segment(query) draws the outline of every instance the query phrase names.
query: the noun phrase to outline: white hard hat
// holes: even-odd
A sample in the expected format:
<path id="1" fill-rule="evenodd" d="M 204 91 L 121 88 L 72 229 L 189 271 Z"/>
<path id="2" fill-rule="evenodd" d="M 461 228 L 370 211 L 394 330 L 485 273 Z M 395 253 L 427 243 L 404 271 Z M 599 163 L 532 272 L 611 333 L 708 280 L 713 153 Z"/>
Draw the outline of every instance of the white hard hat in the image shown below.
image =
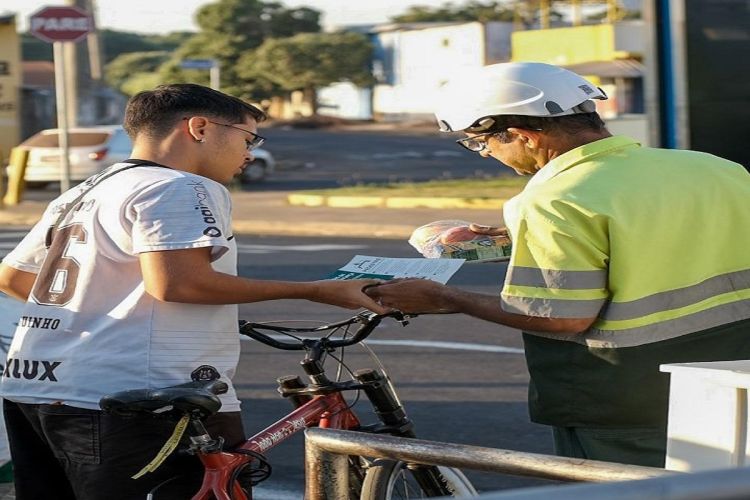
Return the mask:
<path id="1" fill-rule="evenodd" d="M 475 71 L 465 72 L 442 87 L 436 107 L 436 117 L 442 131 L 480 130 L 489 128 L 494 122 L 490 117 L 500 115 L 519 115 L 545 117 L 553 117 L 596 111 L 592 99 L 607 99 L 606 93 L 575 73 L 559 67 L 542 63 L 528 62 L 513 62 L 485 66 Z"/>

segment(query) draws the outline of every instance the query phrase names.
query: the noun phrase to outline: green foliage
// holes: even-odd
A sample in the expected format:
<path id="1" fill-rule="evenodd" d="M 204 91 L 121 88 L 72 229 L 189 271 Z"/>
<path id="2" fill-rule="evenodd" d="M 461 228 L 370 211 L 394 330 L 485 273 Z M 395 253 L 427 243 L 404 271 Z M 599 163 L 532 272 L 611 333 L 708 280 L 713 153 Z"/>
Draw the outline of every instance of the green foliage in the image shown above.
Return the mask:
<path id="1" fill-rule="evenodd" d="M 195 33 L 183 32 L 175 32 L 164 35 L 146 35 L 135 33 L 105 29 L 100 31 L 100 40 L 102 47 L 102 53 L 105 64 L 113 60 L 122 54 L 134 52 L 167 51 L 172 51 Z M 53 61 L 52 44 L 41 40 L 28 33 L 23 33 L 21 37 L 22 45 L 22 60 L 27 61 L 45 60 Z"/>
<path id="2" fill-rule="evenodd" d="M 474 0 L 458 6 L 448 2 L 439 7 L 420 5 L 412 6 L 403 14 L 391 17 L 391 21 L 399 23 L 434 22 L 492 22 L 496 21 L 511 22 L 517 20 L 529 27 L 533 25 L 538 14 L 538 2 L 513 2 L 506 0 L 484 2 Z M 554 19 L 561 19 L 562 15 L 558 11 L 550 10 L 550 16 Z"/>
<path id="3" fill-rule="evenodd" d="M 105 29 L 100 32 L 103 56 L 106 64 L 122 54 L 136 52 L 171 51 L 180 45 L 184 40 L 193 35 L 193 33 L 185 32 L 176 32 L 165 35 L 149 35 Z"/>
<path id="4" fill-rule="evenodd" d="M 21 41 L 22 61 L 53 61 L 53 53 L 52 44 L 41 40 L 28 33 L 23 33 L 21 36 Z"/>
<path id="5" fill-rule="evenodd" d="M 416 22 L 464 22 L 479 21 L 483 22 L 498 21 L 514 21 L 513 7 L 506 2 L 494 1 L 487 2 L 471 1 L 464 5 L 455 6 L 451 3 L 445 3 L 439 7 L 418 5 L 410 7 L 405 13 L 391 18 L 393 22 L 407 23 Z"/>
<path id="6" fill-rule="evenodd" d="M 617 9 L 616 18 L 618 21 L 625 20 L 636 20 L 642 18 L 641 12 L 638 10 L 632 10 L 621 8 Z M 586 21 L 594 21 L 599 22 L 607 18 L 608 14 L 606 8 L 599 12 L 586 16 Z"/>
<path id="7" fill-rule="evenodd" d="M 131 76 L 131 77 L 124 81 L 119 90 L 126 95 L 131 96 L 144 90 L 149 90 L 154 88 L 160 84 L 163 83 L 158 73 L 154 72 L 140 72 Z"/>
<path id="8" fill-rule="evenodd" d="M 160 68 L 159 73 L 165 81 L 208 84 L 209 76 L 207 71 L 181 69 L 180 62 L 185 59 L 216 59 L 220 67 L 222 90 L 239 97 L 256 99 L 269 96 L 278 91 L 278 86 L 260 74 L 248 74 L 240 60 L 260 46 L 265 39 L 273 37 L 281 38 L 304 32 L 315 33 L 320 31 L 320 12 L 306 7 L 289 9 L 276 2 L 263 2 L 259 0 L 218 0 L 217 2 L 205 5 L 197 12 L 196 21 L 202 30 L 185 42 L 176 50 L 172 58 Z"/>
<path id="9" fill-rule="evenodd" d="M 373 81 L 369 66 L 373 48 L 366 36 L 356 33 L 344 32 L 342 33 L 305 33 L 286 38 L 269 38 L 255 51 L 246 55 L 240 60 L 241 76 L 252 78 L 266 78 L 283 89 L 287 90 L 310 89 L 327 85 L 339 81 L 350 81 L 361 86 L 371 85 Z"/>
<path id="10" fill-rule="evenodd" d="M 137 52 L 122 54 L 108 64 L 105 70 L 105 79 L 108 84 L 113 87 L 128 95 L 133 95 L 124 89 L 133 87 L 131 80 L 135 79 L 141 80 L 144 74 L 160 76 L 155 72 L 161 65 L 169 59 L 170 55 L 168 51 L 152 51 L 150 52 Z"/>

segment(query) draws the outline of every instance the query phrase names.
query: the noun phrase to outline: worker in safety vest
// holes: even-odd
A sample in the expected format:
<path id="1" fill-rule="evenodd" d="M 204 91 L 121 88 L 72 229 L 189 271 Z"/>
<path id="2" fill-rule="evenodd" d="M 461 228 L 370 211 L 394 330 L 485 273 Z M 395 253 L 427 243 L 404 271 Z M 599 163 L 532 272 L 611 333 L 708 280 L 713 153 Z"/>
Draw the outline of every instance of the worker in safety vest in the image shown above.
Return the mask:
<path id="1" fill-rule="evenodd" d="M 580 76 L 562 68 L 540 63 L 506 63 L 488 66 L 446 84 L 436 111 L 441 130 L 466 133 L 457 143 L 483 156 L 494 158 L 520 174 L 533 176 L 520 194 L 507 202 L 502 213 L 513 247 L 501 297 L 485 295 L 422 280 L 403 281 L 371 288 L 368 292 L 386 305 L 410 312 L 459 312 L 522 330 L 530 377 L 529 402 L 532 421 L 552 426 L 557 455 L 661 467 L 665 460 L 669 376 L 658 371 L 661 364 L 750 358 L 750 174 L 739 164 L 705 153 L 644 147 L 628 137 L 611 135 L 597 113 L 593 99 L 607 99 L 603 91 Z M 476 232 L 497 233 L 499 228 L 473 228 Z"/>

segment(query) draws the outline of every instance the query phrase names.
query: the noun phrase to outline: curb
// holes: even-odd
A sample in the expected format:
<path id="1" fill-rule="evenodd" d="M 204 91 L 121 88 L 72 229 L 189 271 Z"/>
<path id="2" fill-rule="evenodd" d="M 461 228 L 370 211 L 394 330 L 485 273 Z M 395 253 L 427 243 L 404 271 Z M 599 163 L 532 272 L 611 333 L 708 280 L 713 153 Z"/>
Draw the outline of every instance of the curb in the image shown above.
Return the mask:
<path id="1" fill-rule="evenodd" d="M 288 204 L 296 206 L 342 208 L 390 208 L 394 209 L 417 208 L 450 209 L 470 209 L 493 210 L 502 208 L 507 199 L 463 198 L 439 197 L 400 197 L 366 196 L 313 195 L 305 194 L 289 194 L 287 198 Z"/>

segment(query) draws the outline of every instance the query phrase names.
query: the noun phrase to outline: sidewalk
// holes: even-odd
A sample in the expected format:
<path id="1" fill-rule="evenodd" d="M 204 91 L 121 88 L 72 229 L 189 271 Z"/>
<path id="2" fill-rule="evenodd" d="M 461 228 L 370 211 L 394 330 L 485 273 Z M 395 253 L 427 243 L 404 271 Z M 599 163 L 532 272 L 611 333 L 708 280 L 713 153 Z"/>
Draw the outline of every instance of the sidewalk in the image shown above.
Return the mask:
<path id="1" fill-rule="evenodd" d="M 290 205 L 288 199 L 290 192 L 232 192 L 234 229 L 238 234 L 260 234 L 273 235 L 362 237 L 406 239 L 415 228 L 432 221 L 446 219 L 455 219 L 491 225 L 502 225 L 502 211 L 498 208 L 458 208 L 442 207 L 436 202 L 435 206 L 416 208 L 352 207 L 312 206 Z M 57 194 L 52 191 L 32 194 L 34 199 L 25 200 L 21 204 L 0 210 L 0 226 L 7 228 L 11 227 L 26 228 L 38 221 L 46 205 Z"/>

